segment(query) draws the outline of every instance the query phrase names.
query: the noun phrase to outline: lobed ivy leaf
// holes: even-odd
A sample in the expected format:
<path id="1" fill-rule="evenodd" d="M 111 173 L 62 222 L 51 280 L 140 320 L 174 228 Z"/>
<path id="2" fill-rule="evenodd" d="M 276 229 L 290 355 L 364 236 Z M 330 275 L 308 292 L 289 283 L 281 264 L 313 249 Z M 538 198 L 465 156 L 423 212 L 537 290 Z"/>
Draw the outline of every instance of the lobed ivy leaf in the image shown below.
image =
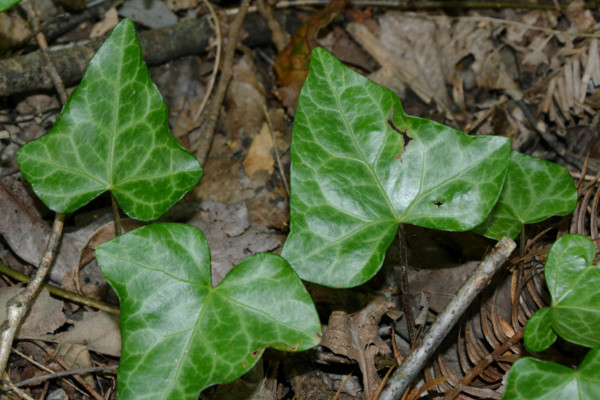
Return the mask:
<path id="1" fill-rule="evenodd" d="M 506 138 L 489 136 L 471 137 L 455 129 L 424 119 L 408 116 L 404 113 L 399 98 L 391 91 L 378 85 L 346 67 L 321 47 L 312 51 L 310 70 L 299 98 L 294 124 L 291 154 L 291 228 L 282 253 L 302 279 L 332 287 L 353 287 L 370 279 L 381 267 L 385 252 L 394 238 L 399 223 L 408 223 L 430 228 L 458 231 L 468 230 L 482 223 L 498 199 L 503 183 L 510 154 L 510 144 Z"/>
<path id="2" fill-rule="evenodd" d="M 551 346 L 555 341 L 557 337 L 556 333 L 552 329 L 552 317 L 547 315 L 552 312 L 552 309 L 548 307 L 544 307 L 536 312 L 534 314 L 527 322 L 524 333 L 524 341 L 526 346 L 530 351 L 539 352 L 544 350 Z"/>
<path id="3" fill-rule="evenodd" d="M 548 329 L 551 324 L 552 330 L 566 340 L 583 346 L 592 347 L 600 346 L 600 282 L 600 267 L 592 264 L 596 251 L 594 244 L 589 238 L 581 235 L 570 234 L 563 236 L 556 241 L 549 252 L 545 267 L 545 277 L 552 299 L 552 304 L 549 311 L 543 312 L 540 318 L 549 319 L 552 323 L 545 322 L 535 329 L 537 335 L 544 335 L 539 330 Z M 526 343 L 530 339 L 526 337 Z M 526 328 L 525 334 L 529 333 Z"/>
<path id="4" fill-rule="evenodd" d="M 0 12 L 7 10 L 20 2 L 22 0 L 0 0 Z"/>
<path id="5" fill-rule="evenodd" d="M 565 167 L 517 152 L 512 150 L 509 166 L 503 188 L 499 199 L 486 221 L 474 231 L 488 237 L 498 240 L 505 236 L 514 239 L 520 232 L 524 224 L 539 222 L 553 215 L 565 216 L 573 211 L 577 202 L 577 192 L 571 175 Z"/>
<path id="6" fill-rule="evenodd" d="M 319 343 L 320 322 L 313 303 L 299 278 L 284 259 L 274 254 L 259 254 L 247 258 L 233 269 L 216 289 L 211 286 L 211 266 L 209 248 L 201 230 L 188 225 L 172 223 L 159 223 L 136 229 L 97 247 L 96 255 L 104 275 L 117 292 L 121 303 L 122 354 L 119 365 L 118 378 L 119 399 L 197 399 L 201 390 L 212 384 L 232 381 L 246 372 L 258 361 L 264 349 L 269 346 L 288 351 L 300 351 L 313 347 Z"/>
<path id="7" fill-rule="evenodd" d="M 591 400 L 600 398 L 600 349 L 591 349 L 577 370 L 548 361 L 539 360 L 529 357 L 521 358 L 514 363 L 509 373 L 506 390 L 502 398 L 504 400 Z"/>
<path id="8" fill-rule="evenodd" d="M 142 51 L 132 20 L 125 19 L 117 25 L 90 62 L 80 85 L 74 90 L 52 129 L 43 136 L 24 145 L 17 154 L 18 165 L 36 193 L 49 208 L 60 213 L 69 213 L 84 205 L 105 191 L 110 190 L 125 213 L 134 219 L 149 220 L 158 218 L 200 181 L 203 171 L 194 155 L 182 148 L 169 132 L 167 107 L 157 88 L 152 81 L 142 57 Z"/>

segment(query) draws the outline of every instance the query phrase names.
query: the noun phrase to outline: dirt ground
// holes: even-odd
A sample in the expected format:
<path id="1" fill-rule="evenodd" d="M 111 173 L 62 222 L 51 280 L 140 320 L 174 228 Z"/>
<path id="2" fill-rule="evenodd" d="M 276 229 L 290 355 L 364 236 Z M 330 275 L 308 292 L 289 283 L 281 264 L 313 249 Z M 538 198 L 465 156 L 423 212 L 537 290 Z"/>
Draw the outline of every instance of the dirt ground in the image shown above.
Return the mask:
<path id="1" fill-rule="evenodd" d="M 562 2 L 528 1 L 521 6 L 492 7 L 476 2 L 358 1 L 252 2 L 239 38 L 231 37 L 233 20 L 239 11 L 237 2 L 220 0 L 213 3 L 220 30 L 217 38 L 214 19 L 203 0 L 126 1 L 36 0 L 35 5 L 48 46 L 55 52 L 56 66 L 69 91 L 75 87 L 93 53 L 122 17 L 134 19 L 153 80 L 167 103 L 172 135 L 199 158 L 205 172 L 201 183 L 160 220 L 184 222 L 202 229 L 210 245 L 214 286 L 246 256 L 262 252 L 279 253 L 289 230 L 289 152 L 297 96 L 307 74 L 311 48 L 321 45 L 353 69 L 397 93 L 407 113 L 441 122 L 473 135 L 501 135 L 512 139 L 512 149 L 566 166 L 580 184 L 580 205 L 574 215 L 527 227 L 525 245 L 466 314 L 414 386 L 428 390 L 426 398 L 441 398 L 456 387 L 450 398 L 478 399 L 502 397 L 503 379 L 513 361 L 526 352 L 518 339 L 528 318 L 550 300 L 539 271 L 549 247 L 560 233 L 575 232 L 598 238 L 597 226 L 588 215 L 597 212 L 596 176 L 600 166 L 600 54 L 598 50 L 600 10 L 588 9 L 582 0 L 561 8 Z M 117 299 L 93 257 L 93 249 L 113 233 L 110 195 L 104 194 L 66 218 L 65 233 L 48 283 L 102 302 L 104 309 L 43 289 L 18 333 L 6 371 L 12 383 L 40 378 L 20 388 L 34 399 L 116 398 L 116 370 L 121 350 Z M 364 387 L 381 385 L 389 368 L 408 354 L 411 346 L 396 278 L 399 251 L 393 245 L 379 274 L 364 286 L 338 291 L 308 284 L 326 331 L 321 347 L 296 355 L 268 350 L 254 369 L 235 382 L 204 390 L 201 399 L 365 399 L 374 394 Z M 32 276 L 44 253 L 54 214 L 38 200 L 16 167 L 15 152 L 24 144 L 50 130 L 62 107 L 25 13 L 16 8 L 0 14 L 0 262 L 0 321 L 5 319 L 5 305 L 17 292 L 23 279 L 9 270 Z M 409 261 L 408 280 L 418 331 L 430 324 L 494 242 L 470 233 L 446 233 L 407 226 Z M 358 349 L 355 342 L 341 343 L 328 339 L 327 330 L 355 337 L 362 327 L 355 317 L 372 320 L 372 328 Z M 93 367 L 109 367 L 101 371 L 58 378 L 50 373 Z M 217 54 L 233 41 L 236 45 L 233 61 Z M 559 351 L 551 357 L 568 360 L 574 355 Z M 0 398 L 20 398 L 13 392 L 0 392 Z M 232 81 L 225 88 L 220 84 L 229 73 Z M 350 349 L 367 361 L 359 364 Z"/>

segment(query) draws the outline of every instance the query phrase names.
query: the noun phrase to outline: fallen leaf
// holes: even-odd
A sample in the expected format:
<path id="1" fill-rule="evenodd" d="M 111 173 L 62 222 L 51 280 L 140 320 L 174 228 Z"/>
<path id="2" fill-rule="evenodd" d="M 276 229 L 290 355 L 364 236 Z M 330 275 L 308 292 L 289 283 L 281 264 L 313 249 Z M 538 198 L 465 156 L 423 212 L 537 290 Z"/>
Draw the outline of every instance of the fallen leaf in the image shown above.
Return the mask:
<path id="1" fill-rule="evenodd" d="M 119 19 L 117 11 L 115 7 L 111 7 L 105 14 L 103 19 L 99 22 L 94 25 L 90 33 L 90 38 L 100 37 L 103 36 L 115 27 L 118 23 Z"/>
<path id="2" fill-rule="evenodd" d="M 0 179 L 0 229 L 0 233 L 14 252 L 23 260 L 32 265 L 38 265 L 45 250 L 47 242 L 51 232 L 51 228 L 47 222 L 43 220 L 36 208 L 32 197 L 24 187 L 22 181 L 14 176 L 8 176 Z M 57 283 L 61 283 L 66 274 L 71 271 L 77 257 L 78 250 L 75 244 L 67 237 L 63 237 L 59 249 L 56 260 L 50 272 L 50 279 Z"/>
<path id="3" fill-rule="evenodd" d="M 51 297 L 47 289 L 43 288 L 34 301 L 30 310 L 18 331 L 16 337 L 19 339 L 36 339 L 48 334 L 52 333 L 62 326 L 68 320 L 63 312 L 63 302 L 55 299 Z M 25 288 L 18 286 L 14 286 L 1 289 L 0 296 L 0 321 L 6 320 L 6 306 L 9 301 L 21 291 Z"/>
<path id="4" fill-rule="evenodd" d="M 380 338 L 378 325 L 381 318 L 389 309 L 393 307 L 394 303 L 385 301 L 378 297 L 359 312 L 349 315 L 344 311 L 335 311 L 331 314 L 327 328 L 325 328 L 321 344 L 337 354 L 343 355 L 356 361 L 363 375 L 364 389 L 367 398 L 370 398 L 371 394 L 375 392 L 381 383 L 381 379 L 378 374 L 375 366 L 374 357 L 379 354 L 384 355 L 391 354 L 391 351 L 385 342 Z"/>
<path id="5" fill-rule="evenodd" d="M 119 316 L 109 314 L 102 311 L 86 312 L 82 320 L 76 321 L 71 329 L 65 332 L 54 335 L 47 335 L 39 338 L 40 339 L 53 342 L 86 345 L 89 350 L 103 354 L 119 357 L 121 352 L 121 339 L 119 327 Z"/>
<path id="6" fill-rule="evenodd" d="M 246 174 L 253 178 L 257 171 L 264 170 L 270 175 L 274 172 L 274 159 L 271 153 L 274 144 L 269 127 L 267 123 L 263 123 L 260 133 L 253 139 L 247 154 L 243 162 L 243 166 Z"/>
<path id="7" fill-rule="evenodd" d="M 310 59 L 310 54 L 313 48 L 318 47 L 317 36 L 320 30 L 327 26 L 350 2 L 350 0 L 331 0 L 329 4 L 322 10 L 312 16 L 302 25 L 294 35 L 289 45 L 281 52 L 276 56 L 274 64 L 275 71 L 277 75 L 277 82 L 280 87 L 276 89 L 275 93 L 285 106 L 294 114 L 300 90 L 308 74 Z"/>

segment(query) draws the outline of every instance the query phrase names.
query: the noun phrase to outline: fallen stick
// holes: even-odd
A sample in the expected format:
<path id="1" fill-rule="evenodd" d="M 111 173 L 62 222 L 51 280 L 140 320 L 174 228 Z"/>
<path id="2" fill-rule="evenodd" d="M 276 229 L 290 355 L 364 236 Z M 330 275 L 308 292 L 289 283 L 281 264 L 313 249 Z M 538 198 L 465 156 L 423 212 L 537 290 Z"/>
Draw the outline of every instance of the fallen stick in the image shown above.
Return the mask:
<path id="1" fill-rule="evenodd" d="M 145 60 L 148 65 L 156 65 L 186 55 L 197 55 L 206 53 L 213 30 L 208 18 L 202 18 L 193 20 L 185 20 L 177 24 L 165 28 L 141 32 L 139 36 Z M 45 71 L 46 63 L 40 51 L 37 51 L 18 57 L 0 61 L 0 96 L 7 96 L 18 93 L 40 90 L 48 90 L 53 88 L 53 83 Z M 81 79 L 90 60 L 105 39 L 99 38 L 82 45 L 51 51 L 52 57 L 60 75 L 66 86 L 73 86 Z"/>
<path id="2" fill-rule="evenodd" d="M 439 345 L 476 297 L 488 284 L 493 276 L 510 256 L 516 245 L 511 239 L 503 238 L 493 249 L 473 272 L 467 281 L 459 290 L 428 330 L 413 352 L 408 356 L 390 378 L 386 387 L 380 396 L 380 400 L 392 400 L 399 399 L 417 375 L 431 358 Z"/>

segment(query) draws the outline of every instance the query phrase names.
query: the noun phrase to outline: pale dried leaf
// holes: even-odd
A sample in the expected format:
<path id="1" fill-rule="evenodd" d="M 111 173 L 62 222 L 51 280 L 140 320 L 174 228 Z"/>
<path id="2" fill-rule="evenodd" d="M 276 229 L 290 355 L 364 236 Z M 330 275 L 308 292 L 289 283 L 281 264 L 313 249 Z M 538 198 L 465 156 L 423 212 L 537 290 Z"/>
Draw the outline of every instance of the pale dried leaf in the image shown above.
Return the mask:
<path id="1" fill-rule="evenodd" d="M 53 332 L 65 324 L 67 319 L 63 311 L 63 302 L 55 299 L 51 297 L 47 289 L 43 288 L 34 301 L 30 310 L 18 331 L 16 337 L 19 339 L 35 339 Z M 24 289 L 23 287 L 14 286 L 1 289 L 0 296 L 0 321 L 6 320 L 6 305 L 11 299 Z"/>
<path id="2" fill-rule="evenodd" d="M 119 317 L 102 311 L 96 312 L 86 312 L 82 320 L 75 322 L 73 327 L 69 331 L 54 335 L 49 335 L 39 338 L 50 342 L 87 345 L 88 350 L 117 357 L 121 354 L 121 339 L 119 327 Z"/>
<path id="3" fill-rule="evenodd" d="M 274 171 L 274 165 L 275 161 L 271 152 L 274 146 L 273 141 L 269 127 L 267 123 L 263 123 L 260 133 L 253 139 L 243 164 L 246 174 L 252 177 L 259 171 L 266 171 L 270 176 Z"/>

